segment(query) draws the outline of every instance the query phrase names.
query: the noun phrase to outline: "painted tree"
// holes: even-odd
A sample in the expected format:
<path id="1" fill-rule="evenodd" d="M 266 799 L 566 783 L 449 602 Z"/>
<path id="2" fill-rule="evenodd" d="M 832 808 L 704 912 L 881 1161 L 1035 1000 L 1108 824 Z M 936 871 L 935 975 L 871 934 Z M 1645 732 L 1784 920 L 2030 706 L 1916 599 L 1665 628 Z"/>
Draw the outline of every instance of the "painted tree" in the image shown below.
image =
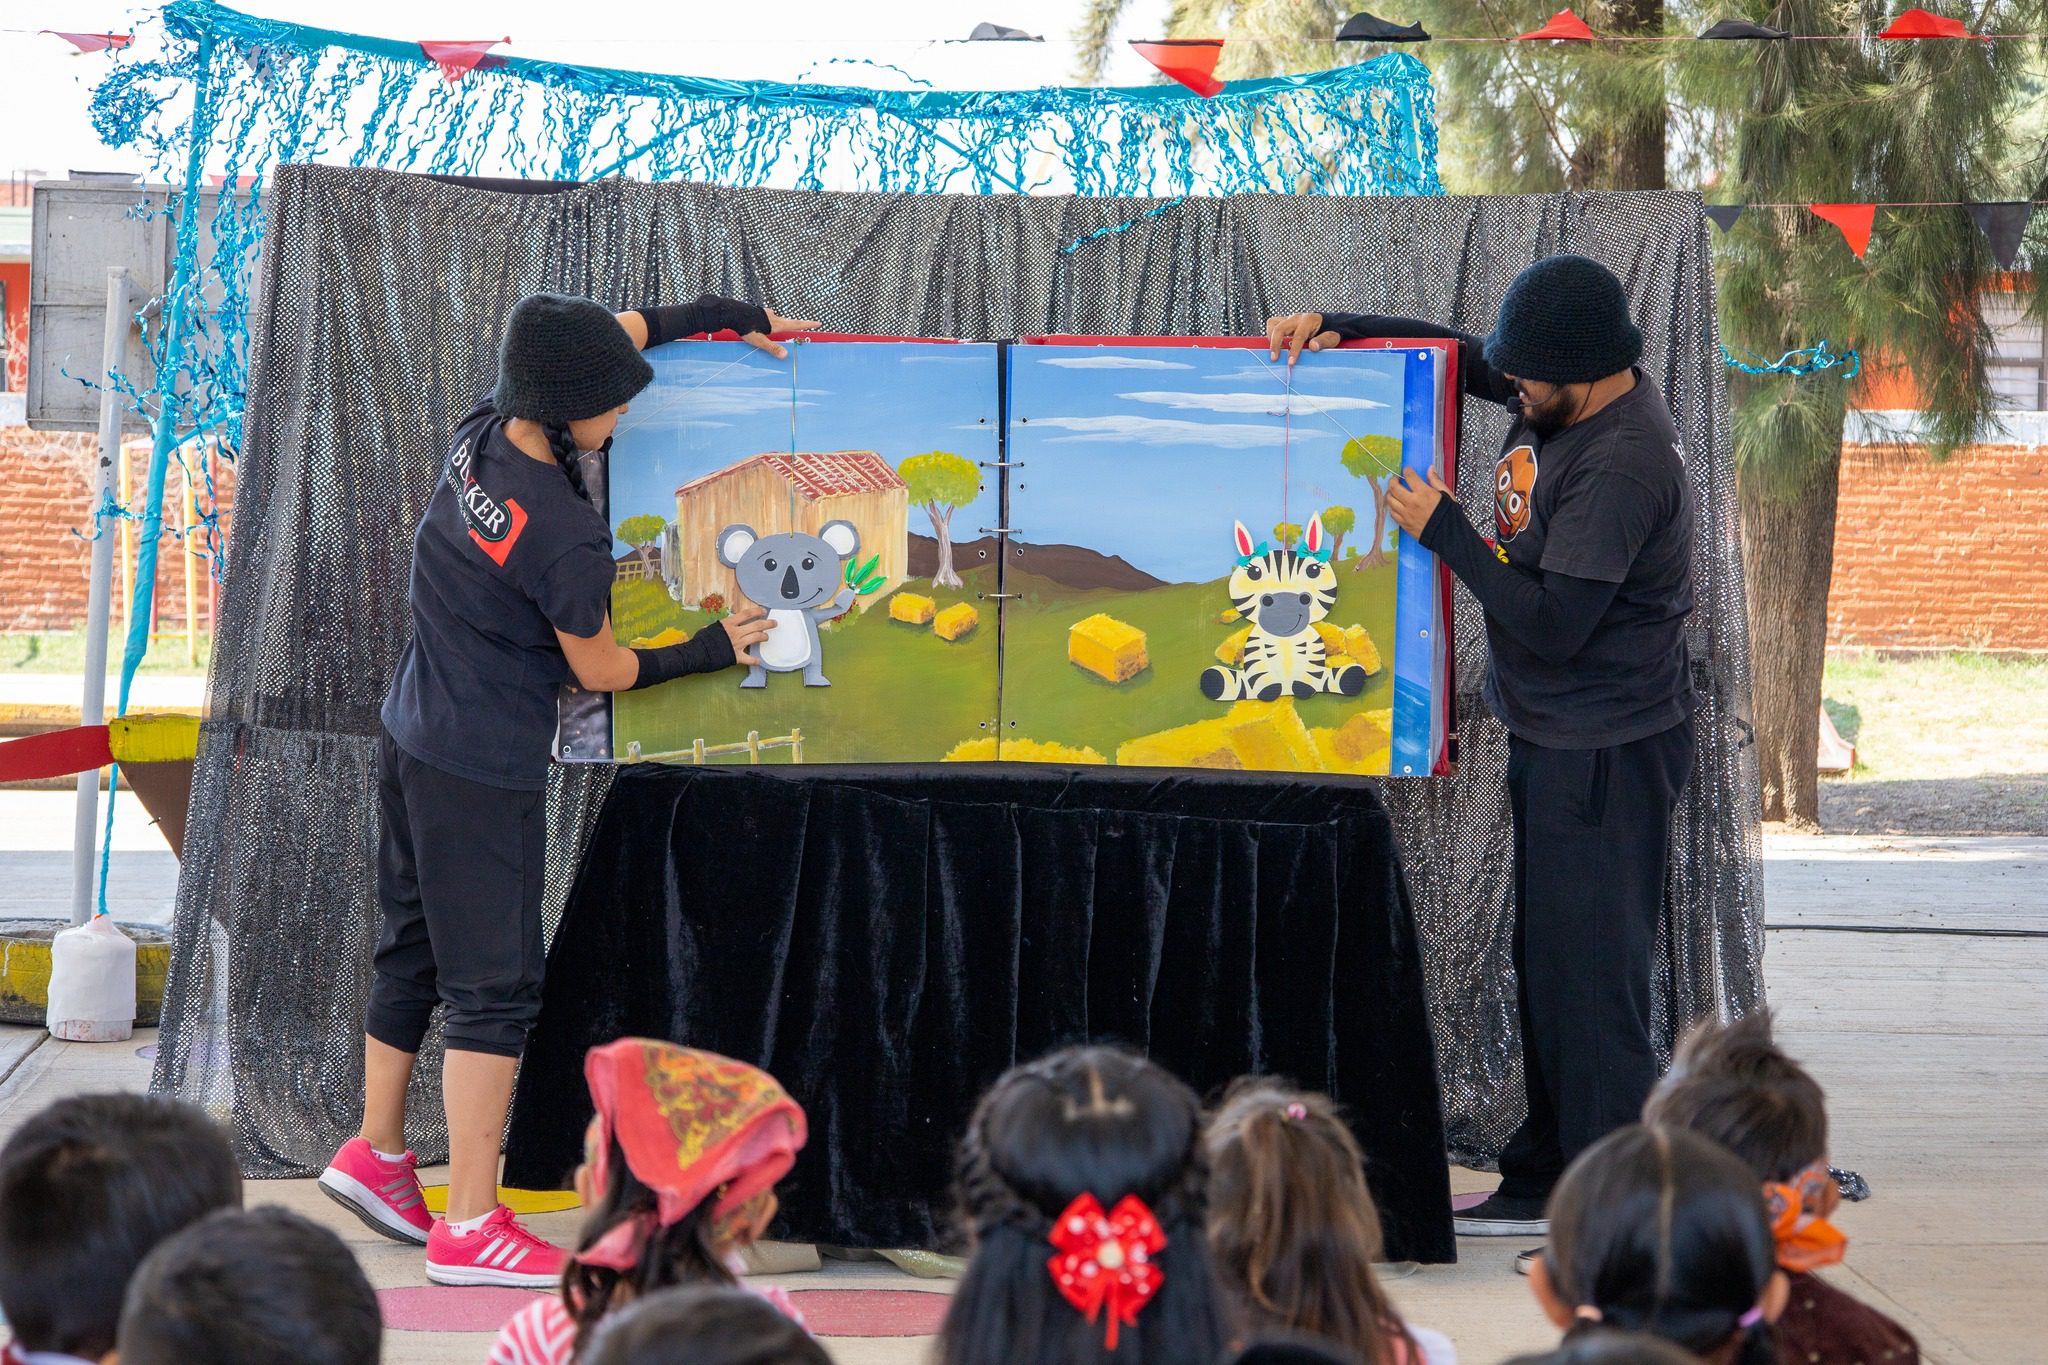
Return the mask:
<path id="1" fill-rule="evenodd" d="M 930 519 L 937 545 L 937 566 L 933 578 L 933 586 L 957 588 L 964 585 L 953 564 L 953 544 L 950 528 L 951 519 L 957 508 L 973 500 L 981 490 L 978 466 L 961 456 L 945 451 L 933 451 L 906 458 L 897 469 L 907 486 L 909 500 L 923 507 Z"/>
<path id="2" fill-rule="evenodd" d="M 637 549 L 657 541 L 661 538 L 666 524 L 661 517 L 649 513 L 627 517 L 617 526 L 616 533 L 617 539 Z"/>
<path id="3" fill-rule="evenodd" d="M 1355 528 L 1356 520 L 1354 509 L 1342 506 L 1333 506 L 1324 509 L 1320 514 L 1324 530 L 1331 538 L 1330 561 L 1335 564 L 1340 557 L 1344 538 Z"/>
<path id="4" fill-rule="evenodd" d="M 1300 524 L 1284 521 L 1276 524 L 1271 530 L 1275 543 L 1284 549 L 1292 549 L 1301 538 L 1303 533 L 1303 528 Z"/>
<path id="5" fill-rule="evenodd" d="M 1387 493 L 1402 459 L 1402 443 L 1398 438 L 1381 435 L 1368 435 L 1347 440 L 1340 452 L 1340 460 L 1347 472 L 1366 480 L 1374 494 L 1374 519 L 1372 536 L 1365 553 L 1355 559 L 1354 570 L 1361 571 L 1384 563 L 1387 514 Z"/>

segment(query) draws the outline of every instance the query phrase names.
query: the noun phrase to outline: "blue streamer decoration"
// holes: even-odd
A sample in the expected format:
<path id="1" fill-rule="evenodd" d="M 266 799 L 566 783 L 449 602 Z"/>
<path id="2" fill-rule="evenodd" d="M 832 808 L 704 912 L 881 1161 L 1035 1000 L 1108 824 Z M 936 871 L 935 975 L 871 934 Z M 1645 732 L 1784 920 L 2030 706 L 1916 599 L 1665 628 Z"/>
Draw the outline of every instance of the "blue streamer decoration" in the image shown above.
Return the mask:
<path id="1" fill-rule="evenodd" d="M 1060 249 L 1062 254 L 1071 255 L 1085 245 L 1109 236 L 1123 233 L 1144 220 L 1158 217 L 1186 202 L 1188 196 L 1182 195 L 1168 202 L 1146 210 L 1135 218 L 1119 223 L 1102 227 L 1075 239 Z"/>
<path id="2" fill-rule="evenodd" d="M 1784 374 L 1795 377 L 1804 377 L 1838 366 L 1848 366 L 1840 378 L 1845 380 L 1854 379 L 1860 372 L 1860 354 L 1854 348 L 1841 353 L 1831 350 L 1829 341 L 1825 338 L 1812 347 L 1787 351 L 1775 362 L 1766 362 L 1760 357 L 1752 355 L 1746 362 L 1724 346 L 1720 348 L 1723 361 L 1728 366 L 1748 375 Z"/>

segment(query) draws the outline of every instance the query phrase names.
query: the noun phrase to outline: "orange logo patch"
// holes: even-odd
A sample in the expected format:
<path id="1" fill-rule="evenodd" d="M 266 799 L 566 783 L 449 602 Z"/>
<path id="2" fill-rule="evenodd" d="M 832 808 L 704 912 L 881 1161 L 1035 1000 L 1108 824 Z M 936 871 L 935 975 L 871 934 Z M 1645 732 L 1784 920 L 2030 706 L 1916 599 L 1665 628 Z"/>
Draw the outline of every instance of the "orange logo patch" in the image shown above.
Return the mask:
<path id="1" fill-rule="evenodd" d="M 1496 522 L 1498 540 L 1504 543 L 1515 538 L 1529 524 L 1534 484 L 1538 475 L 1538 464 L 1534 448 L 1523 443 L 1505 453 L 1497 462 L 1495 470 Z"/>

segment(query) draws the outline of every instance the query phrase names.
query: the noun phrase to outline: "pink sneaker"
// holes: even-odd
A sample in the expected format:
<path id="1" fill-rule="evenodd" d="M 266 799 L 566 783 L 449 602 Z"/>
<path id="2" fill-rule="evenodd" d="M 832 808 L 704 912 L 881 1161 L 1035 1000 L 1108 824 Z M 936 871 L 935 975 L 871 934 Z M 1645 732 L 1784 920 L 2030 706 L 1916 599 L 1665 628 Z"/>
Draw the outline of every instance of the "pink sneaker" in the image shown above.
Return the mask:
<path id="1" fill-rule="evenodd" d="M 534 1234 L 518 1222 L 509 1208 L 500 1204 L 479 1229 L 465 1236 L 452 1232 L 445 1221 L 435 1221 L 427 1242 L 426 1275 L 433 1283 L 452 1286 L 495 1286 L 542 1289 L 559 1286 L 568 1254 Z"/>
<path id="2" fill-rule="evenodd" d="M 379 1158 L 365 1139 L 358 1137 L 343 1145 L 317 1181 L 323 1193 L 356 1215 L 370 1229 L 387 1237 L 417 1245 L 427 1245 L 435 1220 L 426 1208 L 422 1188 L 415 1172 L 416 1158 L 408 1151 L 400 1161 L 390 1163 Z"/>

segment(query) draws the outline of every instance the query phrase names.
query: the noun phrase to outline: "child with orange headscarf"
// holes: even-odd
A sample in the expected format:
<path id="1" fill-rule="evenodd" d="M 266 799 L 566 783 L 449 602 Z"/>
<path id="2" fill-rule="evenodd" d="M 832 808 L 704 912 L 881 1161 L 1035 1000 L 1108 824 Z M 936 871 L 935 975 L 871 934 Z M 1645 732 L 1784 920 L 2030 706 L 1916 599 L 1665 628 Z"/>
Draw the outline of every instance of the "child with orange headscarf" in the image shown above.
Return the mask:
<path id="1" fill-rule="evenodd" d="M 757 1068 L 722 1056 L 654 1040 L 626 1038 L 591 1050 L 584 1071 L 595 1109 L 575 1186 L 590 1214 L 578 1246 L 566 1265 L 561 1292 L 521 1310 L 502 1330 L 489 1357 L 489 1365 L 564 1365 L 575 1358 L 602 1317 L 633 1300 L 674 1284 L 737 1284 L 741 1251 L 763 1234 L 778 1208 L 773 1186 L 788 1172 L 807 1137 L 805 1115 L 774 1078 Z M 770 1289 L 765 1295 L 795 1319 L 786 1294 Z"/>

